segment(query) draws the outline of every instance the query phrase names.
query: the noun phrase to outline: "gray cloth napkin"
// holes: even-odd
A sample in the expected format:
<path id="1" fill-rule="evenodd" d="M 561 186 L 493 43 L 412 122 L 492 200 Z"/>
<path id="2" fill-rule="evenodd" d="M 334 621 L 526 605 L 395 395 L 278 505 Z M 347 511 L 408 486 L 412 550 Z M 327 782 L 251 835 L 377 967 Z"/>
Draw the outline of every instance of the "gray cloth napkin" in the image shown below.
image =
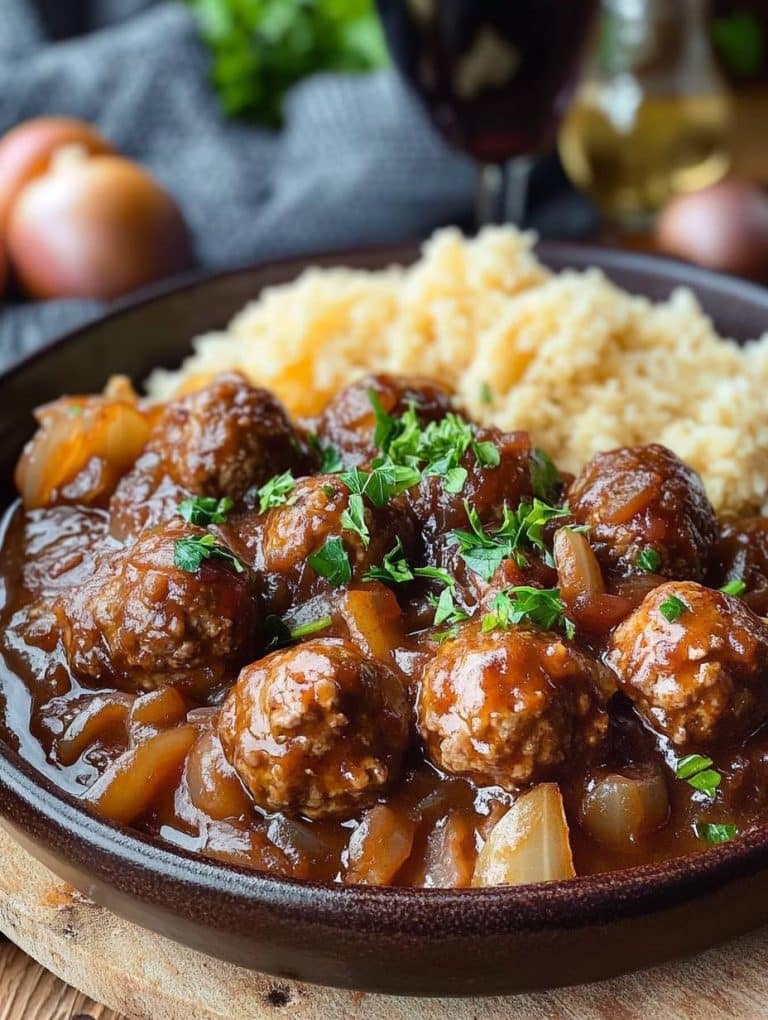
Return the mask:
<path id="1" fill-rule="evenodd" d="M 367 76 L 320 75 L 300 83 L 287 98 L 285 128 L 277 133 L 223 117 L 208 81 L 208 57 L 189 11 L 182 3 L 151 4 L 150 0 L 92 0 L 88 9 L 92 31 L 74 38 L 51 41 L 51 25 L 61 35 L 62 0 L 0 0 L 0 134 L 23 119 L 42 114 L 69 114 L 91 121 L 127 155 L 143 163 L 177 196 L 193 232 L 199 266 L 210 268 L 247 263 L 274 256 L 397 242 L 422 237 L 441 224 L 470 220 L 475 172 L 469 161 L 449 151 L 426 125 L 421 112 L 391 71 Z M 100 312 L 95 302 L 54 302 L 0 305 L 0 366 Z"/>

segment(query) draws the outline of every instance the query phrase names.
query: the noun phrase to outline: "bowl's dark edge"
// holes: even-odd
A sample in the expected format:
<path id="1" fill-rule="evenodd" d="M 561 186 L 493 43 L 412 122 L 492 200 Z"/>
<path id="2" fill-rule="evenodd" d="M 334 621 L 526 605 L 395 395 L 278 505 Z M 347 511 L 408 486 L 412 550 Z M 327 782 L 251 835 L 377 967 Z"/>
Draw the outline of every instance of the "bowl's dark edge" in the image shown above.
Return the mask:
<path id="1" fill-rule="evenodd" d="M 62 794 L 5 744 L 0 744 L 0 807 L 8 825 L 26 842 L 51 847 L 72 865 L 124 892 L 161 908 L 187 895 L 194 920 L 194 888 L 219 895 L 228 908 L 227 927 L 249 931 L 249 911 L 257 906 L 278 911 L 283 918 L 305 921 L 309 911 L 329 925 L 346 925 L 359 931 L 440 938 L 454 935 L 459 924 L 462 935 L 542 931 L 595 925 L 666 910 L 722 890 L 726 885 L 768 867 L 768 833 L 762 828 L 700 856 L 544 886 L 449 891 L 416 889 L 346 887 L 265 876 L 206 860 L 137 836 L 90 814 L 79 802 Z M 700 287 L 717 296 L 718 306 L 707 309 L 712 315 L 721 310 L 719 301 L 747 304 L 763 311 L 768 324 L 768 293 L 759 287 L 666 260 L 575 245 L 546 243 L 540 246 L 541 257 L 554 268 L 583 268 L 595 262 L 619 283 L 633 275 L 645 281 L 644 291 L 653 297 L 664 297 L 676 286 Z M 43 361 L 54 351 L 129 313 L 227 278 L 259 274 L 259 266 L 165 285 L 119 305 L 106 317 L 70 333 L 9 368 L 0 378 L 1 387 Z M 381 265 L 412 261 L 417 251 L 409 247 L 356 253 L 337 253 L 311 259 L 313 264 Z M 305 267 L 306 259 L 290 259 L 268 265 L 282 274 Z M 737 315 L 731 333 L 740 340 Z"/>

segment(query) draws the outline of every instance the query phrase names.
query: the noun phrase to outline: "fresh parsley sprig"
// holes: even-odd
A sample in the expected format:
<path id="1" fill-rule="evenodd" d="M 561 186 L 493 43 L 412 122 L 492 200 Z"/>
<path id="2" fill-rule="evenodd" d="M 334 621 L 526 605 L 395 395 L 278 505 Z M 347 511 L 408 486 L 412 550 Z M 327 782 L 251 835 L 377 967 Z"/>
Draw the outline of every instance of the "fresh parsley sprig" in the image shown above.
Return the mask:
<path id="1" fill-rule="evenodd" d="M 485 634 L 495 629 L 506 629 L 511 626 L 526 622 L 546 630 L 550 630 L 562 627 L 565 631 L 567 637 L 571 639 L 575 636 L 575 625 L 565 614 L 566 608 L 561 598 L 559 589 L 541 589 L 530 586 L 515 586 L 504 589 L 495 596 L 492 606 L 492 611 L 482 618 L 482 630 Z"/>
<path id="2" fill-rule="evenodd" d="M 740 597 L 747 591 L 747 585 L 742 579 L 735 579 L 728 582 L 719 589 L 721 593 L 736 597 Z"/>
<path id="3" fill-rule="evenodd" d="M 340 537 L 333 537 L 328 539 L 322 547 L 308 557 L 308 563 L 318 576 L 325 578 L 335 587 L 339 587 L 349 583 L 352 576 L 352 572 L 348 554 Z"/>
<path id="4" fill-rule="evenodd" d="M 656 572 L 662 563 L 662 558 L 658 551 L 650 546 L 646 546 L 639 554 L 635 562 L 636 568 L 643 573 L 651 574 Z"/>
<path id="5" fill-rule="evenodd" d="M 278 616 L 270 614 L 265 619 L 264 623 L 265 645 L 266 652 L 289 645 L 298 640 L 327 630 L 332 624 L 331 616 L 325 616 L 291 628 L 283 619 Z"/>
<path id="6" fill-rule="evenodd" d="M 245 569 L 242 563 L 229 549 L 217 542 L 215 536 L 211 533 L 207 533 L 201 536 L 193 536 L 174 540 L 174 565 L 185 572 L 194 573 L 199 570 L 204 560 L 212 558 L 218 558 L 230 564 L 238 573 L 242 573 Z"/>
<path id="7" fill-rule="evenodd" d="M 545 526 L 552 520 L 569 516 L 568 508 L 550 506 L 535 497 L 532 503 L 522 502 L 514 512 L 505 506 L 501 525 L 492 532 L 486 531 L 475 508 L 465 500 L 464 505 L 471 531 L 455 530 L 451 533 L 454 541 L 458 543 L 461 556 L 467 566 L 488 582 L 504 559 L 513 558 L 521 567 L 527 563 L 524 547 L 532 547 L 543 552 L 547 561 L 552 560 L 543 540 Z"/>
<path id="8" fill-rule="evenodd" d="M 694 826 L 696 837 L 705 842 L 715 845 L 723 844 L 730 841 L 735 838 L 738 833 L 737 825 L 730 823 L 718 823 L 696 822 Z"/>
<path id="9" fill-rule="evenodd" d="M 685 612 L 689 611 L 688 605 L 681 599 L 678 596 L 670 595 L 659 605 L 659 610 L 666 620 L 671 623 L 676 622 Z"/>
<path id="10" fill-rule="evenodd" d="M 331 445 L 325 446 L 321 443 L 317 435 L 313 433 L 308 436 L 309 444 L 319 459 L 319 474 L 336 474 L 343 470 L 343 462 L 339 451 Z"/>
<path id="11" fill-rule="evenodd" d="M 228 496 L 218 499 L 214 497 L 197 496 L 185 499 L 178 506 L 177 510 L 184 520 L 191 524 L 203 527 L 213 524 L 224 524 L 229 511 L 234 507 L 234 503 Z"/>
<path id="12" fill-rule="evenodd" d="M 546 503 L 552 504 L 558 496 L 563 486 L 563 479 L 558 469 L 547 453 L 539 448 L 534 448 L 531 453 L 530 464 L 530 472 L 533 495 Z"/>
<path id="13" fill-rule="evenodd" d="M 390 584 L 406 583 L 414 579 L 414 573 L 407 561 L 401 540 L 398 538 L 394 547 L 384 557 L 381 566 L 371 566 L 364 576 L 362 580 L 379 581 Z"/>
<path id="14" fill-rule="evenodd" d="M 293 500 L 292 495 L 295 488 L 296 482 L 290 470 L 273 477 L 258 489 L 259 507 L 259 513 L 263 513 L 269 509 L 292 504 Z"/>
<path id="15" fill-rule="evenodd" d="M 675 774 L 677 778 L 686 782 L 694 789 L 703 793 L 711 799 L 715 797 L 721 782 L 721 774 L 713 767 L 713 762 L 711 758 L 697 754 L 690 754 L 678 760 L 675 767 Z"/>

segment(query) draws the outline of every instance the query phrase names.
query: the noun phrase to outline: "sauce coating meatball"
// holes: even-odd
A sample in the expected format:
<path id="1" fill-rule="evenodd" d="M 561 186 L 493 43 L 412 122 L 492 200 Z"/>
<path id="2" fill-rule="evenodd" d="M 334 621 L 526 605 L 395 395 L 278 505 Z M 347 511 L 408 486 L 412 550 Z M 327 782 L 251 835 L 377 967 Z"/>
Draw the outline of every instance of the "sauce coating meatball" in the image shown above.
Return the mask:
<path id="1" fill-rule="evenodd" d="M 690 582 L 668 582 L 647 595 L 640 607 L 614 631 L 606 659 L 618 677 L 619 685 L 652 728 L 668 737 L 677 747 L 710 745 L 720 739 L 745 734 L 768 718 L 768 628 L 741 600 Z"/>
<path id="2" fill-rule="evenodd" d="M 562 769 L 572 767 L 574 760 L 600 746 L 608 730 L 608 717 L 604 706 L 611 692 L 611 678 L 599 663 L 554 633 L 514 628 L 483 633 L 479 624 L 468 624 L 456 638 L 444 644 L 424 671 L 417 705 L 418 725 L 433 763 L 448 773 L 468 775 L 482 785 L 497 785 L 511 790 L 522 784 L 557 778 Z"/>
<path id="3" fill-rule="evenodd" d="M 468 473 L 460 493 L 447 492 L 444 475 L 425 474 L 417 486 L 407 492 L 407 496 L 412 510 L 427 540 L 434 540 L 454 529 L 465 529 L 469 526 L 464 501 L 474 507 L 484 524 L 500 521 L 505 502 L 512 510 L 524 499 L 530 499 L 533 494 L 532 467 L 532 448 L 529 434 L 525 432 L 505 433 L 498 429 L 477 427 L 474 431 L 476 442 L 493 444 L 498 453 L 498 465 L 486 466 L 480 463 L 471 446 L 463 455 L 460 464 Z"/>
<path id="4" fill-rule="evenodd" d="M 257 804 L 265 810 L 317 818 L 348 815 L 373 802 L 399 775 L 408 736 L 409 711 L 400 679 L 383 664 L 367 660 L 348 641 L 321 638 L 272 654 L 244 669 L 221 711 L 218 732 L 226 755 Z"/>
<path id="5" fill-rule="evenodd" d="M 174 564 L 174 541 L 205 534 L 178 520 L 146 531 L 134 545 L 103 561 L 91 581 L 60 595 L 53 607 L 60 622 L 65 655 L 74 676 L 103 684 L 107 677 L 126 689 L 148 689 L 169 684 L 181 684 L 195 691 L 207 691 L 229 672 L 238 668 L 254 651 L 259 626 L 248 571 L 238 573 L 225 559 L 205 559 L 195 573 L 185 571 Z"/>
<path id="6" fill-rule="evenodd" d="M 340 454 L 346 467 L 357 466 L 370 462 L 380 452 L 374 443 L 375 416 L 369 393 L 374 392 L 385 412 L 394 417 L 400 417 L 413 405 L 422 423 L 439 420 L 453 409 L 450 391 L 431 380 L 418 377 L 406 377 L 378 374 L 367 376 L 341 390 L 327 405 L 318 423 L 318 435 L 322 443 L 333 446 Z"/>
<path id="7" fill-rule="evenodd" d="M 233 520 L 223 531 L 234 547 L 252 567 L 262 581 L 264 596 L 270 612 L 280 613 L 319 594 L 333 590 L 338 585 L 319 575 L 309 562 L 310 557 L 321 550 L 330 539 L 341 539 L 350 565 L 352 581 L 361 581 L 369 568 L 380 564 L 399 537 L 408 556 L 416 546 L 415 525 L 402 499 L 391 500 L 384 508 L 378 508 L 365 501 L 364 517 L 369 536 L 367 541 L 345 521 L 344 514 L 349 508 L 350 490 L 333 474 L 298 479 L 288 502 L 262 514 L 252 513 Z"/>
<path id="8" fill-rule="evenodd" d="M 723 524 L 713 555 L 712 581 L 715 588 L 732 581 L 741 581 L 747 586 L 743 599 L 755 613 L 761 616 L 768 616 L 768 517 L 754 517 L 746 519 L 727 521 Z"/>
<path id="9" fill-rule="evenodd" d="M 136 534 L 143 528 L 171 516 L 181 499 L 189 494 L 242 499 L 249 489 L 288 469 L 299 470 L 307 466 L 307 455 L 281 404 L 270 392 L 252 387 L 238 373 L 218 376 L 209 386 L 169 403 L 163 411 L 134 467 L 120 482 L 111 501 L 112 534 L 121 540 Z"/>
<path id="10" fill-rule="evenodd" d="M 614 450 L 596 455 L 571 485 L 568 495 L 568 503 L 577 521 L 590 528 L 590 541 L 598 556 L 605 564 L 631 571 L 636 569 L 638 558 L 645 550 L 653 549 L 660 559 L 656 572 L 671 578 L 700 580 L 704 577 L 717 532 L 716 518 L 699 476 L 668 449 L 659 444 Z"/>

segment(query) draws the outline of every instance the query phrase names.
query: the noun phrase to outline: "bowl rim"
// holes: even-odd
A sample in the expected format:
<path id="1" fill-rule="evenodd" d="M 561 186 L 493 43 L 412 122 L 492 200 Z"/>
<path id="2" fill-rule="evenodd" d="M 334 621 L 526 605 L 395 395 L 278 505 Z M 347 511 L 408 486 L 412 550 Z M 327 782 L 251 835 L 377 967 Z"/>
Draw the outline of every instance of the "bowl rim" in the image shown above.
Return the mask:
<path id="1" fill-rule="evenodd" d="M 768 867 L 768 823 L 760 824 L 728 843 L 695 854 L 562 881 L 516 886 L 458 889 L 358 886 L 282 877 L 212 860 L 98 817 L 82 801 L 58 787 L 4 741 L 0 739 L 0 783 L 10 802 L 3 805 L 4 823 L 35 842 L 52 845 L 52 831 L 83 865 L 124 893 L 137 894 L 136 872 L 153 881 L 141 882 L 137 898 L 161 904 L 168 902 L 162 890 L 170 883 L 187 892 L 213 893 L 245 912 L 256 907 L 279 907 L 282 915 L 306 922 L 308 907 L 317 923 L 343 923 L 361 931 L 412 933 L 434 938 L 456 934 L 459 917 L 462 935 L 582 927 L 674 907 Z M 0 388 L 11 376 L 88 333 L 123 315 L 196 288 L 272 268 L 300 271 L 316 264 L 344 265 L 345 260 L 376 259 L 380 266 L 413 260 L 419 249 L 415 244 L 328 252 L 261 261 L 244 267 L 191 274 L 161 283 L 113 304 L 109 310 L 9 364 L 0 374 Z M 733 299 L 764 304 L 768 319 L 768 288 L 657 256 L 576 243 L 544 241 L 535 249 L 542 260 L 591 265 L 605 272 L 629 271 L 677 286 L 726 287 Z M 125 867 L 115 869 L 109 861 L 116 856 Z"/>

